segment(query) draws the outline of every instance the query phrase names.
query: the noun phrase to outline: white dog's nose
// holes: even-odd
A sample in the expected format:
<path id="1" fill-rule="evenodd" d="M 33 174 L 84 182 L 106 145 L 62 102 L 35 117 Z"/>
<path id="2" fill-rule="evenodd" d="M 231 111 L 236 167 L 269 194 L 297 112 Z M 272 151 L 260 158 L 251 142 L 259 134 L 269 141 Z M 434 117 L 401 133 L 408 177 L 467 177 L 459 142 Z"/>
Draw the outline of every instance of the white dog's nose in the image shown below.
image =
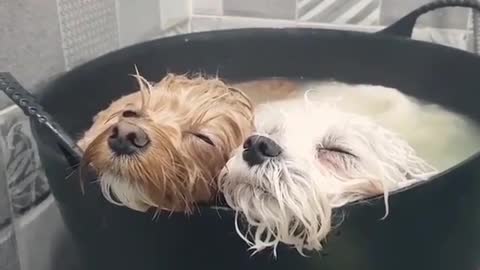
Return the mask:
<path id="1" fill-rule="evenodd" d="M 282 149 L 276 142 L 269 138 L 264 136 L 254 135 L 248 138 L 244 143 L 243 148 L 244 146 L 243 159 L 249 164 L 247 165 L 252 166 L 257 165 L 262 163 L 269 158 L 276 157 L 280 155 L 282 151 Z"/>

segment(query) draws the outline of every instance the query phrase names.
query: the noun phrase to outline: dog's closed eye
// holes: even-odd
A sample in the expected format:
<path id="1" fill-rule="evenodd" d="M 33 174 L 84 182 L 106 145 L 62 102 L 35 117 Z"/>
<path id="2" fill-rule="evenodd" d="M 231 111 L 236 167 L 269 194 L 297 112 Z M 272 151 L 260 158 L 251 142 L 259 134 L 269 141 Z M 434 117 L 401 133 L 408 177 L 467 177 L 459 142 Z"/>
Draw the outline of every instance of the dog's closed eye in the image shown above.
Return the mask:
<path id="1" fill-rule="evenodd" d="M 332 146 L 330 147 L 318 147 L 317 150 L 320 155 L 323 152 L 331 152 L 343 155 L 347 155 L 353 157 L 357 158 L 356 157 L 354 154 L 349 151 L 345 149 L 339 148 L 341 147 Z"/>
<path id="2" fill-rule="evenodd" d="M 344 156 L 348 156 L 352 157 L 357 158 L 357 156 L 353 154 L 351 150 L 348 149 L 348 147 L 344 147 L 345 143 L 342 143 L 343 140 L 337 136 L 333 134 L 328 134 L 324 139 L 322 143 L 323 144 L 317 145 L 317 152 L 318 154 L 327 153 L 333 153 L 338 154 Z"/>
<path id="3" fill-rule="evenodd" d="M 192 135 L 204 142 L 212 146 L 216 146 L 215 145 L 211 139 L 207 136 L 203 134 L 195 132 L 187 131 L 189 132 L 185 132 Z"/>

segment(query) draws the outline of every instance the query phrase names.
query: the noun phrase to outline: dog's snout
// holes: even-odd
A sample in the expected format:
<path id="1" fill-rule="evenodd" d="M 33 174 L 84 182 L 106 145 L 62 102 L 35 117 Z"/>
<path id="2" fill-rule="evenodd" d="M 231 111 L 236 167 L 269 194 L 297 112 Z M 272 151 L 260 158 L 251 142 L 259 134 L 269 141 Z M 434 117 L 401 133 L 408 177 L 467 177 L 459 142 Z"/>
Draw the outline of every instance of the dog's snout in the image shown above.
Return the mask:
<path id="1" fill-rule="evenodd" d="M 110 137 L 108 139 L 108 144 L 113 152 L 119 155 L 130 155 L 144 148 L 148 145 L 150 141 L 147 134 L 139 127 L 133 124 L 125 122 L 118 122 L 112 129 Z"/>
<path id="2" fill-rule="evenodd" d="M 263 163 L 266 159 L 278 156 L 282 153 L 282 149 L 276 142 L 269 138 L 264 136 L 255 135 L 248 137 L 243 146 L 244 147 L 243 158 L 250 166 L 257 165 Z"/>

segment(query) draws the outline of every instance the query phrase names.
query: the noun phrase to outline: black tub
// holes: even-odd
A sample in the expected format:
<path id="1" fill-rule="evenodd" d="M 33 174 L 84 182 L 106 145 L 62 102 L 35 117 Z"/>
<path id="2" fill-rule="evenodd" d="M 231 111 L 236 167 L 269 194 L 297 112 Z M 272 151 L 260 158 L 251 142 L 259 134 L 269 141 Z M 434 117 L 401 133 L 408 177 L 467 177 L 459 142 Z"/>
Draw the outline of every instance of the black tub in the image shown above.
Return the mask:
<path id="1" fill-rule="evenodd" d="M 49 118 L 42 118 L 40 108 L 30 106 L 34 101 L 23 96 L 18 85 L 7 83 L 6 91 L 28 114 L 33 115 L 32 121 L 41 157 L 52 190 L 65 221 L 81 251 L 82 258 L 88 270 L 126 269 L 153 270 L 179 269 L 240 270 L 255 269 L 376 270 L 413 269 L 426 270 L 480 269 L 480 158 L 478 154 L 429 182 L 397 193 L 390 198 L 391 209 L 389 217 L 383 221 L 378 220 L 384 215 L 383 200 L 378 198 L 344 207 L 347 218 L 339 229 L 331 233 L 324 252 L 311 254 L 308 258 L 298 255 L 296 251 L 282 246 L 276 260 L 269 250 L 251 257 L 246 246 L 235 233 L 232 212 L 203 208 L 201 213 L 187 218 L 181 214 L 160 217 L 154 222 L 151 214 L 142 214 L 106 203 L 93 184 L 87 188 L 86 195 L 82 195 L 76 173 L 66 180 L 71 167 L 64 148 L 69 146 L 68 136 L 58 141 L 49 128 Z M 94 60 L 71 71 L 54 81 L 37 95 L 37 100 L 70 136 L 75 136 L 87 128 L 93 115 L 111 100 L 134 88 L 135 84 L 131 76 L 135 64 L 147 79 L 158 82 L 167 71 L 176 72 L 200 71 L 212 74 L 218 73 L 223 79 L 238 80 L 274 76 L 315 79 L 330 78 L 353 83 L 372 83 L 399 88 L 408 94 L 444 105 L 480 121 L 480 58 L 470 53 L 443 46 L 414 41 L 409 38 L 417 17 L 431 9 L 454 4 L 480 9 L 474 1 L 444 1 L 418 9 L 395 24 L 375 34 L 340 31 L 301 29 L 250 29 L 197 33 L 156 40 L 125 48 Z M 4 86 L 8 78 L 3 76 Z"/>

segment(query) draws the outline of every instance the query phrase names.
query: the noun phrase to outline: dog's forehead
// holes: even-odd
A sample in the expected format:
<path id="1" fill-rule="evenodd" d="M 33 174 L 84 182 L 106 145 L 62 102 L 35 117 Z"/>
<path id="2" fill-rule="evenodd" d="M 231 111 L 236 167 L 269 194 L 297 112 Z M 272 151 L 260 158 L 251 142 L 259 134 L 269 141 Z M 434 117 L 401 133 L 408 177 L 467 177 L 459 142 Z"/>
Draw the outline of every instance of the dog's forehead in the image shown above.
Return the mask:
<path id="1" fill-rule="evenodd" d="M 325 125 L 316 124 L 314 115 L 309 114 L 301 102 L 294 105 L 289 102 L 275 102 L 275 104 L 268 104 L 264 106 L 259 106 L 256 112 L 256 133 L 262 135 L 269 137 L 274 140 L 280 145 L 291 155 L 299 156 L 306 155 L 310 155 L 315 148 L 316 143 L 320 137 L 324 136 L 325 129 Z"/>
<path id="2" fill-rule="evenodd" d="M 289 152 L 310 153 L 316 149 L 320 145 L 327 144 L 331 147 L 342 145 L 350 149 L 355 149 L 362 153 L 366 152 L 375 153 L 375 149 L 379 147 L 387 148 L 395 146 L 387 145 L 390 139 L 388 132 L 369 119 L 360 115 L 344 112 L 333 107 L 313 104 L 306 104 L 303 102 L 297 102 L 293 104 L 289 102 L 276 102 L 276 104 L 269 104 L 265 106 L 260 106 L 256 112 L 256 129 L 257 133 L 272 138 Z M 285 106 L 277 106 L 281 104 Z"/>
<path id="3" fill-rule="evenodd" d="M 149 109 L 153 113 L 151 116 L 156 120 L 160 119 L 171 122 L 179 122 L 179 119 L 191 120 L 189 122 L 197 122 L 200 118 L 211 119 L 224 117 L 230 114 L 240 113 L 247 114 L 253 113 L 240 103 L 235 95 L 217 88 L 211 89 L 206 86 L 200 85 L 182 85 L 175 88 L 171 86 L 167 90 L 157 86 L 152 92 Z"/>

